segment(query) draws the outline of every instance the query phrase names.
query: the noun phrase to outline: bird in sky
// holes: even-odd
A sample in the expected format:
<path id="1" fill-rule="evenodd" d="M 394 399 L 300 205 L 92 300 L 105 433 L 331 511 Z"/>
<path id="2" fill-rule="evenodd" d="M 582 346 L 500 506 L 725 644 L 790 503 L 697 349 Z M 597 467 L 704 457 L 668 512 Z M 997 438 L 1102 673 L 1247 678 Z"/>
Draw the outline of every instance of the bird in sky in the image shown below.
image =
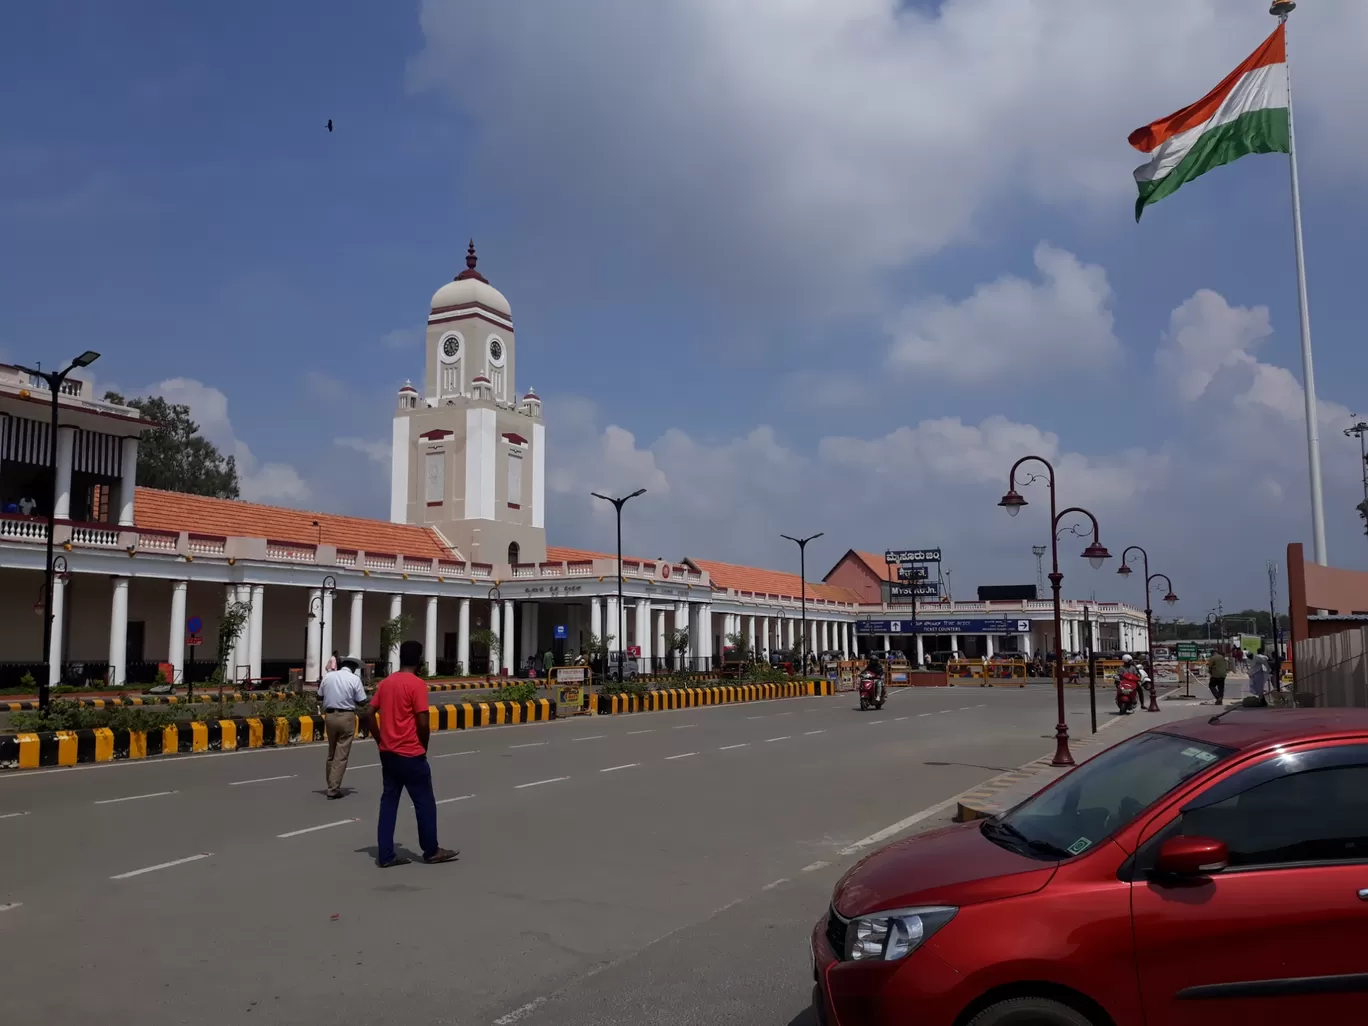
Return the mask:
<path id="1" fill-rule="evenodd" d="M 333 123 L 332 119 L 329 119 L 326 126 L 328 131 L 331 132 L 333 131 Z"/>

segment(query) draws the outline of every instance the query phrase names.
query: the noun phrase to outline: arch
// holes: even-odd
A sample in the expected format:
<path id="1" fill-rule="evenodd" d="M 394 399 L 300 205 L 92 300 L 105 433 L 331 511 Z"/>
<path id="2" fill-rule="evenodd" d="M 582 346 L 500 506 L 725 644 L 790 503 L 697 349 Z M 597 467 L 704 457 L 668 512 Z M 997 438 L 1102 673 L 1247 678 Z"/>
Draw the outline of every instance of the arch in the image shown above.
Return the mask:
<path id="1" fill-rule="evenodd" d="M 510 565 L 520 562 L 520 545 L 515 541 L 509 544 L 507 552 L 507 560 Z"/>

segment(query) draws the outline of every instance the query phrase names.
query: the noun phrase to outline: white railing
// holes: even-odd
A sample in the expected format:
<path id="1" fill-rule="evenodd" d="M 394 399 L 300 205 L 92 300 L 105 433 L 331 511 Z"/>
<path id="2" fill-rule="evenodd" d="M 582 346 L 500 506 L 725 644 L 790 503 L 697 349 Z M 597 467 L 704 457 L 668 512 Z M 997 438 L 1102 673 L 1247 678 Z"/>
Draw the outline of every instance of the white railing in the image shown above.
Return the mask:
<path id="1" fill-rule="evenodd" d="M 45 543 L 47 539 L 47 523 L 43 520 L 24 518 L 0 517 L 0 539 Z"/>
<path id="2" fill-rule="evenodd" d="M 316 562 L 317 554 L 314 546 L 301 543 L 285 542 L 268 540 L 266 546 L 266 556 L 270 559 L 310 563 Z"/>
<path id="3" fill-rule="evenodd" d="M 357 552 L 354 550 L 337 550 L 335 562 L 338 566 L 354 568 L 357 564 Z"/>
<path id="4" fill-rule="evenodd" d="M 138 549 L 155 552 L 176 552 L 179 534 L 172 532 L 147 531 L 140 531 L 138 535 Z"/>
<path id="5" fill-rule="evenodd" d="M 564 564 L 547 562 L 539 565 L 540 576 L 544 578 L 551 577 L 561 577 L 565 575 L 565 568 Z"/>
<path id="6" fill-rule="evenodd" d="M 189 534 L 187 544 L 191 555 L 216 556 L 226 555 L 226 538 L 222 537 Z"/>
<path id="7" fill-rule="evenodd" d="M 574 561 L 566 563 L 566 576 L 581 576 L 585 577 L 592 576 L 593 570 L 593 561 Z"/>
<path id="8" fill-rule="evenodd" d="M 702 573 L 697 571 L 687 571 L 686 578 L 690 582 L 700 582 L 702 579 Z"/>
<path id="9" fill-rule="evenodd" d="M 492 576 L 493 564 L 477 563 L 469 563 L 471 576 L 475 578 L 483 578 L 487 579 Z"/>
<path id="10" fill-rule="evenodd" d="M 118 530 L 85 526 L 73 526 L 71 536 L 71 543 L 78 546 L 91 547 L 114 548 L 118 546 Z"/>
<path id="11" fill-rule="evenodd" d="M 530 564 L 512 564 L 511 569 L 511 574 L 514 579 L 518 579 L 533 578 L 537 576 L 537 565 L 528 563 Z"/>
<path id="12" fill-rule="evenodd" d="M 415 557 L 409 557 L 405 556 L 403 562 L 404 571 L 408 573 L 429 574 L 433 574 L 433 563 L 431 559 L 423 559 Z"/>
<path id="13" fill-rule="evenodd" d="M 397 564 L 397 556 L 390 554 L 374 554 L 367 552 L 365 555 L 365 568 L 372 570 L 393 570 Z"/>
<path id="14" fill-rule="evenodd" d="M 458 561 L 438 560 L 438 573 L 443 575 L 452 574 L 465 574 L 467 563 Z"/>

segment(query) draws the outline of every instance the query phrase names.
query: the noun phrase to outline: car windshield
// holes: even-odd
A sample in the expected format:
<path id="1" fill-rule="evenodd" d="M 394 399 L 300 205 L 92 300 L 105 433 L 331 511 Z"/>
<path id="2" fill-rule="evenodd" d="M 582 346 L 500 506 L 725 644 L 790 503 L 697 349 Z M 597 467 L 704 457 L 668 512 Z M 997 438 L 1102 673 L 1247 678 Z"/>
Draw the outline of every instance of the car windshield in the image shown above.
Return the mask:
<path id="1" fill-rule="evenodd" d="M 1160 733 L 1143 733 L 1102 753 L 1068 774 L 1057 784 L 1007 813 L 984 822 L 983 834 L 995 843 L 1041 859 L 1062 859 L 1080 855 L 1130 823 L 1140 813 L 1172 789 L 1231 754 L 1234 750 L 1206 742 Z"/>

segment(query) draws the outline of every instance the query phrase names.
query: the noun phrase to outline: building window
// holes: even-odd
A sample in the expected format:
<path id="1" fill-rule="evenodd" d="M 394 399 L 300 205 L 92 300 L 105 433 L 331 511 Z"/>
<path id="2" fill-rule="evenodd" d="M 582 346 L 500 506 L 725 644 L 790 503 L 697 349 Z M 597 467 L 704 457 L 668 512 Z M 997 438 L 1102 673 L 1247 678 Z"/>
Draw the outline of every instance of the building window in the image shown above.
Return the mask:
<path id="1" fill-rule="evenodd" d="M 509 543 L 507 555 L 509 564 L 515 564 L 520 562 L 520 545 L 516 542 Z"/>
<path id="2" fill-rule="evenodd" d="M 521 454 L 514 450 L 509 452 L 508 467 L 507 492 L 507 503 L 510 508 L 520 509 L 522 502 L 522 484 L 523 462 Z"/>
<path id="3" fill-rule="evenodd" d="M 428 506 L 438 506 L 443 503 L 445 496 L 445 452 L 428 452 L 425 456 L 425 501 Z"/>
<path id="4" fill-rule="evenodd" d="M 444 365 L 441 370 L 441 394 L 445 396 L 462 394 L 461 362 L 459 360 L 453 363 Z"/>

